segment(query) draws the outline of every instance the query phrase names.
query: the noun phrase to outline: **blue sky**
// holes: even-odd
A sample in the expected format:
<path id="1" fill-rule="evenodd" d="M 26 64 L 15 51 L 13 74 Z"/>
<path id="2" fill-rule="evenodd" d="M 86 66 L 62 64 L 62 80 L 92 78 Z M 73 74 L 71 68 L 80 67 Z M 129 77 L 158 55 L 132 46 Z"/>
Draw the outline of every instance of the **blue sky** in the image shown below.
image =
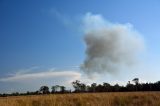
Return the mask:
<path id="1" fill-rule="evenodd" d="M 2 79 L 12 77 L 18 75 L 22 75 L 34 73 L 38 73 L 51 72 L 48 70 L 56 70 L 56 72 L 65 72 L 69 71 L 71 74 L 73 71 L 73 79 L 68 79 L 69 81 L 74 80 L 77 78 L 83 79 L 83 76 L 78 73 L 80 73 L 78 68 L 83 62 L 85 58 L 85 45 L 83 39 L 83 33 L 81 30 L 81 19 L 85 14 L 89 12 L 93 14 L 100 14 L 104 18 L 109 21 L 115 23 L 119 23 L 123 24 L 127 23 L 131 23 L 138 32 L 143 36 L 146 50 L 141 56 L 141 63 L 139 63 L 143 65 L 138 65 L 139 68 L 131 69 L 137 71 L 122 72 L 115 78 L 114 76 L 110 76 L 100 79 L 99 82 L 104 81 L 124 81 L 130 80 L 134 77 L 141 77 L 142 80 L 147 81 L 157 81 L 160 74 L 159 62 L 160 56 L 159 40 L 160 38 L 160 20 L 160 2 L 157 0 L 151 1 L 153 0 L 144 1 L 146 0 L 136 0 L 132 1 L 128 0 L 123 0 L 119 1 L 113 0 L 83 0 L 85 1 L 77 0 L 68 0 L 64 1 L 56 0 L 26 0 L 28 1 L 20 0 L 1 0 L 0 3 L 0 73 L 1 85 L 0 91 L 4 92 L 6 88 L 10 87 L 16 90 L 20 87 L 22 91 L 29 90 L 33 87 L 25 89 L 24 85 L 19 82 L 15 82 L 5 81 Z M 44 78 L 43 80 L 44 82 L 39 84 L 35 81 L 37 83 L 36 90 L 41 84 L 45 84 Z M 46 84 L 53 84 L 47 80 L 51 79 L 46 79 Z M 57 74 L 62 77 L 65 75 L 62 73 Z M 64 84 L 62 79 L 60 84 Z M 59 80 L 56 76 L 55 81 Z M 95 82 L 99 80 L 96 78 Z M 51 76 L 55 78 L 55 75 Z"/>

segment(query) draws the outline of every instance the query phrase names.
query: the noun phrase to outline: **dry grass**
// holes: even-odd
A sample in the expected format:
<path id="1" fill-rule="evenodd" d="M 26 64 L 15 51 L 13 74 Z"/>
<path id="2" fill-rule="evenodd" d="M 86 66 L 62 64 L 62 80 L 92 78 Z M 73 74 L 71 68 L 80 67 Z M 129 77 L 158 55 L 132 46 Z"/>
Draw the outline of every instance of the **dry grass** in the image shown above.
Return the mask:
<path id="1" fill-rule="evenodd" d="M 66 94 L 48 95 L 28 96 L 6 97 L 2 98 L 0 98 L 0 106 L 160 106 L 160 92 L 120 92 L 114 93 L 88 93 L 70 94 Z"/>

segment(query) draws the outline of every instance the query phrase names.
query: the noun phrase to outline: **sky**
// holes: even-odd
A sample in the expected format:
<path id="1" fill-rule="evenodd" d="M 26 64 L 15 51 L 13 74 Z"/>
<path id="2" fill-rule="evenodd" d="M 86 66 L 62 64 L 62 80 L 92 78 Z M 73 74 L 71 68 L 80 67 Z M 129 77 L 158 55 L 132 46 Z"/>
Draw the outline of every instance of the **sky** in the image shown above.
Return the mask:
<path id="1" fill-rule="evenodd" d="M 149 1 L 141 0 L 142 1 L 136 0 L 133 1 L 129 0 L 123 0 L 119 1 L 113 0 L 78 0 L 68 0 L 64 1 L 58 0 L 9 0 L 0 0 L 0 93 L 7 92 L 21 91 L 24 92 L 29 90 L 32 91 L 39 89 L 40 86 L 45 85 L 51 86 L 57 84 L 63 85 L 70 87 L 71 82 L 77 79 L 82 81 L 88 84 L 92 82 L 103 83 L 103 82 L 118 83 L 122 84 L 127 83 L 127 81 L 137 77 L 143 82 L 152 82 L 160 80 L 159 78 L 160 72 L 160 50 L 159 46 L 160 32 L 159 27 L 160 29 L 160 2 L 157 0 L 147 0 Z M 93 26 L 98 23 L 98 27 L 103 25 L 103 21 L 105 23 L 109 22 L 114 26 L 118 24 L 122 26 L 131 25 L 135 31 L 136 30 L 143 40 L 144 49 L 138 56 L 138 61 L 130 68 L 126 68 L 115 73 L 102 73 L 102 75 L 97 75 L 91 78 L 81 68 L 81 67 L 86 59 L 86 50 L 87 46 L 84 37 L 86 32 L 90 28 L 94 29 Z M 93 17 L 93 21 L 89 28 L 85 26 L 88 21 L 84 24 L 84 20 L 90 13 L 89 22 Z M 104 24 L 105 28 L 108 25 Z"/>

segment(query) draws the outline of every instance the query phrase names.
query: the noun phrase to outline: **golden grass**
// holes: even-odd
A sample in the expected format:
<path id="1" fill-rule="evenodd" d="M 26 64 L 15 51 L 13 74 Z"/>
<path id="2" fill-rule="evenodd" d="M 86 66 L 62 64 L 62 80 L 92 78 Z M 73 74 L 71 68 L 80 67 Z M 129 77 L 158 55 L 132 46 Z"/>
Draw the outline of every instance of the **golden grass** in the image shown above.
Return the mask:
<path id="1" fill-rule="evenodd" d="M 87 93 L 69 94 L 59 94 L 53 95 L 55 94 L 46 95 L 28 96 L 22 96 L 10 97 L 6 97 L 0 98 L 0 106 L 160 106 L 160 92 L 116 92 L 112 93 L 112 92 L 110 93 Z"/>

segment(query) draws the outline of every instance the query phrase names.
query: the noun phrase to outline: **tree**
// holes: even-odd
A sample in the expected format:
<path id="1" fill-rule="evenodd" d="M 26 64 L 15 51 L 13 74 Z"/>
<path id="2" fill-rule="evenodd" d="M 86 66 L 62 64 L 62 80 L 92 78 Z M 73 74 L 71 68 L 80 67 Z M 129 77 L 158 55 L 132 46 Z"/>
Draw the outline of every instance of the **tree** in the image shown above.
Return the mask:
<path id="1" fill-rule="evenodd" d="M 73 87 L 75 88 L 75 92 L 86 92 L 87 88 L 86 84 L 82 83 L 81 84 L 79 80 L 75 80 L 77 81 L 72 82 Z"/>
<path id="2" fill-rule="evenodd" d="M 134 87 L 135 88 L 133 84 L 129 83 L 131 82 L 129 80 L 126 86 L 128 92 L 129 91 L 134 91 Z"/>
<path id="3" fill-rule="evenodd" d="M 88 84 L 86 87 L 86 91 L 89 92 L 91 92 L 91 88 Z"/>
<path id="4" fill-rule="evenodd" d="M 39 91 L 40 91 L 44 94 L 50 93 L 49 92 L 49 87 L 47 86 L 41 86 Z"/>
<path id="5" fill-rule="evenodd" d="M 56 91 L 56 86 L 52 86 L 51 89 L 53 90 L 50 92 L 55 93 Z"/>
<path id="6" fill-rule="evenodd" d="M 139 82 L 139 78 L 135 78 L 132 80 L 135 84 L 136 90 L 137 92 Z"/>
<path id="7" fill-rule="evenodd" d="M 117 84 L 116 83 L 113 87 L 114 90 L 112 91 L 117 92 L 120 90 L 120 86 Z"/>
<path id="8" fill-rule="evenodd" d="M 80 90 L 81 92 L 85 92 L 86 90 L 86 85 L 83 83 L 81 83 L 80 86 Z"/>
<path id="9" fill-rule="evenodd" d="M 104 82 L 103 85 L 104 91 L 110 91 L 111 89 L 111 87 L 109 83 Z"/>
<path id="10" fill-rule="evenodd" d="M 77 81 L 72 82 L 72 84 L 75 90 L 75 92 L 80 92 L 80 85 L 81 85 L 79 80 L 75 80 Z"/>
<path id="11" fill-rule="evenodd" d="M 140 84 L 139 83 L 139 78 L 135 78 L 132 80 L 135 84 L 136 85 Z"/>
<path id="12" fill-rule="evenodd" d="M 103 85 L 99 84 L 98 85 L 97 87 L 96 85 L 96 92 L 103 92 Z"/>
<path id="13" fill-rule="evenodd" d="M 97 91 L 96 90 L 97 84 L 96 83 L 92 83 L 91 86 L 92 93 L 93 92 Z"/>
<path id="14" fill-rule="evenodd" d="M 63 93 L 66 91 L 66 87 L 62 86 L 60 86 L 60 92 Z"/>
<path id="15" fill-rule="evenodd" d="M 19 94 L 19 92 L 13 92 L 12 95 L 14 96 L 18 96 Z"/>

